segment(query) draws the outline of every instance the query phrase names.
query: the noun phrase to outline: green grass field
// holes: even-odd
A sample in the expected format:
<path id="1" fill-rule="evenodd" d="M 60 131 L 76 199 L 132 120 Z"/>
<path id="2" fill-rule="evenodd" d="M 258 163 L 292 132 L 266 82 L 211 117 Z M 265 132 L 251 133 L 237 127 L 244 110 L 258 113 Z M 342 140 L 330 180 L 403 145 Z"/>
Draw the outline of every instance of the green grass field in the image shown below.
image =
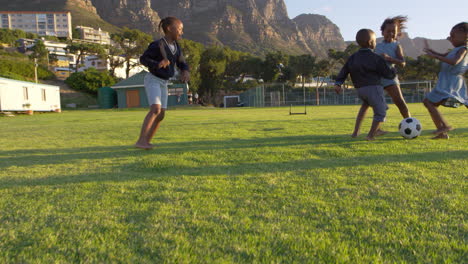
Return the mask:
<path id="1" fill-rule="evenodd" d="M 244 109 L 179 109 L 169 111 L 154 142 L 160 146 L 156 150 L 146 151 L 133 148 L 146 110 L 72 111 L 56 114 L 37 114 L 33 116 L 0 117 L 0 263 L 467 263 L 468 250 L 467 193 L 468 143 L 468 115 L 466 109 L 442 109 L 443 114 L 455 128 L 449 140 L 431 140 L 432 121 L 421 104 L 413 104 L 409 110 L 423 123 L 423 136 L 413 140 L 405 140 L 396 131 L 401 118 L 395 106 L 391 105 L 385 129 L 392 131 L 374 142 L 349 138 L 359 106 L 331 106 L 311 107 L 307 116 L 288 116 L 288 108 Z M 362 129 L 367 132 L 371 121 L 371 112 Z"/>

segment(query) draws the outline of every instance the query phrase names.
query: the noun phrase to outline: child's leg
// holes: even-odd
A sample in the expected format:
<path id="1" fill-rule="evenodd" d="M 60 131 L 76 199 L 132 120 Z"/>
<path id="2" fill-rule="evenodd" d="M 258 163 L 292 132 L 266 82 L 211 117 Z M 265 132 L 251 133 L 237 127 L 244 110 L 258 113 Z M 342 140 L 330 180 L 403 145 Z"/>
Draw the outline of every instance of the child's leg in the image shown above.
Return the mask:
<path id="1" fill-rule="evenodd" d="M 441 133 L 431 139 L 449 139 L 448 133 Z"/>
<path id="2" fill-rule="evenodd" d="M 356 118 L 355 127 L 352 135 L 350 136 L 354 138 L 355 138 L 359 135 L 360 129 L 362 122 L 365 117 L 366 114 L 369 107 L 369 106 L 367 103 L 363 102 Z"/>
<path id="3" fill-rule="evenodd" d="M 372 107 L 374 114 L 372 125 L 370 130 L 366 138 L 368 140 L 374 140 L 376 136 L 378 136 L 386 133 L 387 132 L 382 132 L 380 129 L 381 124 L 385 121 L 387 106 L 382 97 L 382 102 L 379 103 L 378 100 L 374 100 L 374 104 Z M 383 93 L 382 96 L 383 98 Z"/>
<path id="4" fill-rule="evenodd" d="M 379 120 L 374 119 L 372 123 L 371 129 L 370 130 L 366 138 L 367 140 L 372 141 L 370 140 L 375 140 L 376 133 L 380 127 L 383 122 L 377 121 Z"/>
<path id="5" fill-rule="evenodd" d="M 404 98 L 402 94 L 401 89 L 398 85 L 391 85 L 386 87 L 385 88 L 385 89 L 392 99 L 393 103 L 397 106 L 403 118 L 407 118 L 411 116 Z"/>
<path id="6" fill-rule="evenodd" d="M 441 103 L 442 102 L 437 103 L 433 103 L 426 98 L 423 101 L 423 102 L 425 106 L 428 110 L 434 123 L 437 128 L 437 130 L 433 133 L 438 134 L 445 133 L 453 129 L 452 128 L 452 127 L 448 125 L 447 121 L 444 119 L 438 109 L 438 107 Z"/>
<path id="7" fill-rule="evenodd" d="M 151 138 L 154 134 L 154 133 L 153 129 L 158 127 L 164 116 L 163 115 L 161 119 L 161 105 L 159 104 L 155 104 L 151 105 L 150 109 L 143 122 L 141 129 L 140 136 L 138 140 L 135 145 L 135 146 L 139 148 L 148 149 L 152 148 L 152 147 L 149 142 L 150 142 Z"/>

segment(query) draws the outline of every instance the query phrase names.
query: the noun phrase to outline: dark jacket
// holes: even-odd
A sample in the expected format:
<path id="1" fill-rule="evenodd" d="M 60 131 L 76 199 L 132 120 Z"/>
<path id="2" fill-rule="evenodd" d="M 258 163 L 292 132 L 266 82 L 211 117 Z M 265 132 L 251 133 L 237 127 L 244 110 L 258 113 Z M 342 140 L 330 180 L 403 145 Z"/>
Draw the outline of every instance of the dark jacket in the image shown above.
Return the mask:
<path id="1" fill-rule="evenodd" d="M 189 67 L 184 58 L 181 49 L 179 45 L 176 41 L 174 42 L 177 48 L 176 53 L 172 54 L 165 40 L 162 38 L 158 40 L 151 43 L 147 49 L 140 58 L 140 62 L 147 67 L 150 72 L 157 77 L 166 80 L 174 76 L 175 72 L 175 64 L 181 71 L 187 70 L 188 72 Z M 170 61 L 170 65 L 165 68 L 158 68 L 159 63 L 165 58 L 166 58 Z"/>
<path id="2" fill-rule="evenodd" d="M 349 73 L 355 88 L 357 88 L 374 85 L 381 85 L 381 78 L 392 79 L 396 77 L 396 70 L 389 67 L 383 58 L 375 53 L 370 49 L 361 49 L 350 56 L 338 75 L 335 84 L 339 85 L 343 84 Z"/>

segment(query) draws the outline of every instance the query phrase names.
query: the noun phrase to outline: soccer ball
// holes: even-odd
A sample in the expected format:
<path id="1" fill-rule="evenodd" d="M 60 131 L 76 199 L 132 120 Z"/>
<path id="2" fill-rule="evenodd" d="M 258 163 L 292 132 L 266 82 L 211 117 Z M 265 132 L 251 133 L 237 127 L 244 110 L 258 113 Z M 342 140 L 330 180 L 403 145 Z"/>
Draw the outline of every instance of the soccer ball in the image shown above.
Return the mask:
<path id="1" fill-rule="evenodd" d="M 399 125 L 399 131 L 400 133 L 404 138 L 411 139 L 418 137 L 421 133 L 422 129 L 422 127 L 420 123 L 416 118 L 410 117 L 402 120 Z"/>

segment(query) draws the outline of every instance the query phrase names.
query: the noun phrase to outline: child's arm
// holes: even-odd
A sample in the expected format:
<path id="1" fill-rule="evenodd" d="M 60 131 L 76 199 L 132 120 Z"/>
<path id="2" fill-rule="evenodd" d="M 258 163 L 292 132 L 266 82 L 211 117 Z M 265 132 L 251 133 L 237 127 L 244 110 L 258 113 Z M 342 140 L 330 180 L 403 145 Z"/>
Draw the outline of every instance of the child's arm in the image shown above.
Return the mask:
<path id="1" fill-rule="evenodd" d="M 439 56 L 446 57 L 448 54 L 448 52 L 444 53 L 439 53 L 429 48 L 425 48 L 424 51 L 425 52 L 430 56 L 429 53 L 431 53 Z"/>
<path id="2" fill-rule="evenodd" d="M 383 78 L 388 79 L 392 79 L 396 77 L 396 69 L 392 68 L 390 68 L 382 57 L 377 57 L 377 62 L 376 68 L 377 66 L 377 71 Z"/>
<path id="3" fill-rule="evenodd" d="M 190 75 L 189 66 L 186 62 L 183 54 L 181 49 L 179 48 L 181 47 L 177 44 L 179 50 L 180 50 L 180 54 L 176 62 L 177 67 L 181 70 L 181 78 L 180 78 L 182 82 L 188 82 L 190 78 Z"/>
<path id="4" fill-rule="evenodd" d="M 465 48 L 459 50 L 454 58 L 448 58 L 439 54 L 431 52 L 432 51 L 426 51 L 428 56 L 435 58 L 441 61 L 451 65 L 455 65 L 461 62 L 466 55 L 467 53 L 467 49 Z"/>
<path id="5" fill-rule="evenodd" d="M 397 47 L 396 54 L 396 58 L 394 58 L 385 53 L 384 53 L 381 55 L 385 60 L 394 64 L 396 64 L 402 67 L 404 67 L 406 64 L 404 57 L 404 54 L 403 49 L 400 44 Z"/>
<path id="6" fill-rule="evenodd" d="M 336 78 L 335 83 L 335 91 L 338 95 L 339 94 L 341 93 L 343 89 L 341 86 L 345 81 L 348 75 L 349 75 L 349 71 L 348 64 L 349 60 L 348 60 L 343 67 Z"/>
<path id="7" fill-rule="evenodd" d="M 153 69 L 166 68 L 170 63 L 170 61 L 166 59 L 159 61 L 154 58 L 158 58 L 158 53 L 160 49 L 154 41 L 153 43 L 151 43 L 147 49 L 140 58 L 140 62 L 149 69 Z"/>

